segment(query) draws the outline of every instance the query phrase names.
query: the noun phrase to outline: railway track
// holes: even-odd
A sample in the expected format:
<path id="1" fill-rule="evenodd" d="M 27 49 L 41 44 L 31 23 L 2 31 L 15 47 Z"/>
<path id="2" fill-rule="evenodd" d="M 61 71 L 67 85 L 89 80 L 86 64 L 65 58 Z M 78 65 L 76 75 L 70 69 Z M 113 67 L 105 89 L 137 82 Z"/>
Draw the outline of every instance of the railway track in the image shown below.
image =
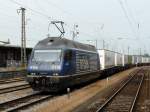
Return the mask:
<path id="1" fill-rule="evenodd" d="M 146 68 L 148 72 L 147 71 L 147 75 L 146 73 L 144 77 L 144 82 L 143 83 L 140 91 L 139 96 L 134 107 L 133 112 L 150 112 L 150 67 L 149 67 L 147 68 Z"/>
<path id="2" fill-rule="evenodd" d="M 0 80 L 0 84 L 1 84 L 14 83 L 15 82 L 24 81 L 26 79 L 23 77 L 19 78 L 15 78 L 6 80 Z"/>
<path id="3" fill-rule="evenodd" d="M 0 103 L 0 111 L 14 112 L 23 110 L 29 107 L 34 105 L 35 104 L 39 103 L 45 100 L 49 99 L 53 97 L 52 95 L 42 95 L 42 93 L 38 92 L 31 94 L 20 98 L 9 101 L 2 103 Z"/>
<path id="4" fill-rule="evenodd" d="M 143 77 L 145 76 L 136 76 L 131 80 L 132 81 L 128 83 L 123 86 L 123 88 L 119 89 L 115 94 L 102 105 L 96 112 L 102 111 L 104 112 L 113 111 L 128 112 L 132 112 L 133 110 L 133 108 L 135 104 L 135 102 L 139 93 L 139 91 L 141 87 L 142 81 L 143 83 Z"/>
<path id="5" fill-rule="evenodd" d="M 140 89 L 143 81 L 144 75 L 144 70 L 139 70 L 141 71 L 135 72 L 133 73 L 132 77 L 128 78 L 128 79 L 125 83 L 120 86 L 122 87 L 118 87 L 120 88 L 116 90 L 114 89 L 115 93 L 114 91 L 110 96 L 105 97 L 107 98 L 97 100 L 94 104 L 95 105 L 92 105 L 86 109 L 86 112 L 132 112 L 133 110 L 133 108 L 135 104 L 135 102 L 137 99 L 139 92 Z"/>
<path id="6" fill-rule="evenodd" d="M 0 89 L 0 94 L 2 94 L 16 91 L 30 88 L 30 85 L 28 84 L 24 84 L 20 85 L 11 87 L 3 88 Z"/>

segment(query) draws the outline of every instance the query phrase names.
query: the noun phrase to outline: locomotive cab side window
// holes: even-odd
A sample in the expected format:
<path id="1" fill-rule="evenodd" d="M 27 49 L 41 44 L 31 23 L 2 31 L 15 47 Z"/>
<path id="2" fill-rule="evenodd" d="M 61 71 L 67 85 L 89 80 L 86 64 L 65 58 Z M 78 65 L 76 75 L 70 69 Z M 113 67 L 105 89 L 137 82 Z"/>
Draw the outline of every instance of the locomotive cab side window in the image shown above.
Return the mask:
<path id="1" fill-rule="evenodd" d="M 72 51 L 71 50 L 67 50 L 65 53 L 64 58 L 67 62 L 68 61 L 72 60 Z"/>

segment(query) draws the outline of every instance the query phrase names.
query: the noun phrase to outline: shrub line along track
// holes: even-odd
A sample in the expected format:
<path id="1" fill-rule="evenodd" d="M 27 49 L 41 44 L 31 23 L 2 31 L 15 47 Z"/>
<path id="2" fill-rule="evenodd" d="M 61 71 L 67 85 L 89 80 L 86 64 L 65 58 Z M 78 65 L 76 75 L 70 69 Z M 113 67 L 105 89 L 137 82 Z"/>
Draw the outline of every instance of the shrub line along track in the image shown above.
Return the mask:
<path id="1" fill-rule="evenodd" d="M 53 97 L 52 95 L 42 95 L 41 92 L 37 92 L 23 97 L 20 97 L 20 98 L 9 101 L 2 103 L 0 103 L 0 111 L 14 112 L 25 109 L 26 108 L 30 107 L 30 106 L 41 102 L 45 100 L 49 99 Z"/>
<path id="2" fill-rule="evenodd" d="M 24 84 L 16 86 L 15 86 L 3 88 L 0 89 L 0 94 L 2 94 L 16 91 L 26 89 L 31 88 L 29 84 Z"/>
<path id="3" fill-rule="evenodd" d="M 144 75 L 136 75 L 136 74 L 130 78 L 122 87 L 118 89 L 118 91 L 113 94 L 110 98 L 106 100 L 102 106 L 99 106 L 101 107 L 97 109 L 96 112 L 107 111 L 105 112 L 110 111 L 118 111 L 115 109 L 119 109 L 120 108 L 122 112 L 125 111 L 132 112 L 133 110 L 133 108 L 134 106 L 139 93 L 139 91 L 141 87 L 143 81 Z M 130 85 L 130 87 L 134 87 L 136 88 L 129 88 L 131 89 L 133 90 L 127 91 L 126 92 L 127 87 L 128 89 Z M 127 103 L 127 105 L 124 105 L 122 106 L 123 103 Z M 132 86 L 134 85 L 132 84 L 138 84 L 138 86 L 136 85 Z M 137 89 L 136 87 L 134 86 L 137 86 Z M 131 94 L 132 92 L 132 96 Z"/>
<path id="4" fill-rule="evenodd" d="M 0 84 L 1 84 L 14 83 L 15 82 L 24 81 L 26 79 L 23 77 L 19 78 L 15 78 L 6 80 L 2 79 L 4 80 L 0 80 Z"/>

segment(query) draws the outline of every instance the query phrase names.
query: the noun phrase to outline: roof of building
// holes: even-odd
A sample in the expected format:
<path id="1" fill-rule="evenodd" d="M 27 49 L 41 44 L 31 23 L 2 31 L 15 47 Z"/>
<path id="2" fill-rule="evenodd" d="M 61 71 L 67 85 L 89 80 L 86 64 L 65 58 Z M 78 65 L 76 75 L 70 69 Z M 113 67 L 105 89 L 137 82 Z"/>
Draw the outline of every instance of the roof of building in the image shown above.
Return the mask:
<path id="1" fill-rule="evenodd" d="M 16 45 L 4 44 L 0 44 L 0 48 L 21 48 L 21 46 Z M 33 49 L 31 47 L 27 47 L 27 49 Z"/>

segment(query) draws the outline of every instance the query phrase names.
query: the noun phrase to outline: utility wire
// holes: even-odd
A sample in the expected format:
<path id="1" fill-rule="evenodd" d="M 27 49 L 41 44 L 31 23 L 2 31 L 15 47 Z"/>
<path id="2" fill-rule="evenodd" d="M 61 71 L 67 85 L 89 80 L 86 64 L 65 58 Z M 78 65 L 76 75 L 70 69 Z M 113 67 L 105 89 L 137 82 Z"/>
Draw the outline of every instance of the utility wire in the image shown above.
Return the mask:
<path id="1" fill-rule="evenodd" d="M 15 1 L 16 0 L 8 0 L 11 2 L 22 7 L 24 7 L 35 13 L 36 13 L 48 19 L 53 19 L 51 17 L 43 13 L 33 9 L 29 7 L 25 6 L 24 5 L 20 3 Z"/>
<path id="2" fill-rule="evenodd" d="M 66 11 L 54 3 L 48 0 L 43 0 L 46 2 L 50 5 L 60 10 L 61 12 L 66 14 L 70 16 L 71 15 L 72 15 L 70 12 Z"/>
<path id="3" fill-rule="evenodd" d="M 140 30 L 139 32 L 140 25 L 137 20 L 135 16 L 133 14 L 131 9 L 128 4 L 127 0 L 125 0 L 125 4 L 130 15 L 130 16 L 132 19 L 135 25 L 137 34 L 137 38 L 140 38 Z"/>
<path id="4" fill-rule="evenodd" d="M 51 19 L 52 20 L 56 20 L 54 19 L 53 19 L 49 16 L 43 13 L 33 9 L 29 7 L 25 6 L 22 4 L 14 0 L 8 0 L 11 2 L 22 7 L 24 7 L 37 14 L 44 17 L 49 20 Z M 90 37 L 96 37 L 93 35 L 89 34 L 86 32 L 87 33 L 80 31 L 81 33 Z M 59 9 L 62 9 L 60 8 L 54 4 L 53 5 Z M 69 14 L 68 12 L 64 11 L 62 12 Z M 51 1 L 50 3 L 48 0 L 49 4 L 51 3 L 52 5 Z M 69 27 L 67 24 L 65 25 L 68 27 Z"/>
<path id="5" fill-rule="evenodd" d="M 136 25 L 137 25 L 137 21 L 135 17 L 135 15 L 134 17 L 130 7 L 129 6 L 127 0 L 125 0 L 125 2 L 126 8 L 130 15 L 130 16 L 135 24 Z"/>
<path id="6" fill-rule="evenodd" d="M 130 26 L 132 31 L 135 36 L 135 38 L 136 36 L 137 38 L 136 33 L 132 25 L 132 22 L 131 22 L 127 12 L 125 8 L 124 7 L 123 2 L 120 0 L 118 0 L 119 3 L 122 9 L 127 20 Z"/>

